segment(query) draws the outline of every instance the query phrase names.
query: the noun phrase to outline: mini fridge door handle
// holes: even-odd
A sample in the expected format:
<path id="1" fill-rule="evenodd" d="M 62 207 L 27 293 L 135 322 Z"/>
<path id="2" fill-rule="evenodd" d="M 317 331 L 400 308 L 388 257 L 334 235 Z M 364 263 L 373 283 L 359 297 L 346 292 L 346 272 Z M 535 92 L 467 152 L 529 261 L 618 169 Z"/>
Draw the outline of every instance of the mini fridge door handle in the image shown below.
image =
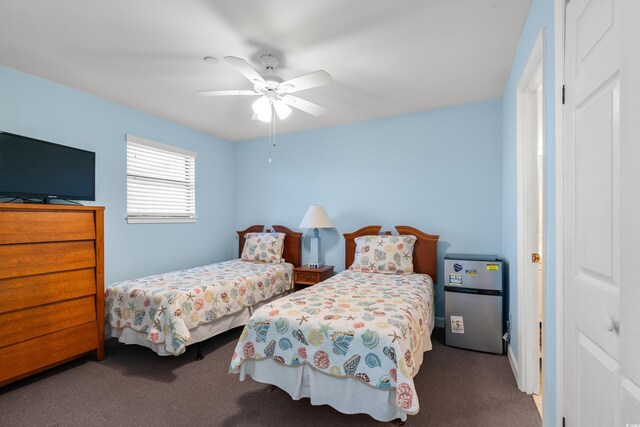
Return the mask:
<path id="1" fill-rule="evenodd" d="M 449 286 L 445 286 L 445 292 L 463 293 L 470 294 L 486 295 L 495 296 L 503 296 L 503 291 L 494 290 L 480 289 Z"/>

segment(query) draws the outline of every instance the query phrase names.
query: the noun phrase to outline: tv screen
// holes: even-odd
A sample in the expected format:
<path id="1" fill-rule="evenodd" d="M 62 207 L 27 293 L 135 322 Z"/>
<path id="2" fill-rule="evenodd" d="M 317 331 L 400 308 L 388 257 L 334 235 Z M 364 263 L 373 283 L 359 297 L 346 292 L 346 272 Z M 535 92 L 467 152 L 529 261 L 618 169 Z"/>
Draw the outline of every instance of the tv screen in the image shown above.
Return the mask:
<path id="1" fill-rule="evenodd" d="M 95 200 L 95 153 L 0 131 L 0 196 L 6 197 L 37 198 L 47 202 L 51 199 Z"/>

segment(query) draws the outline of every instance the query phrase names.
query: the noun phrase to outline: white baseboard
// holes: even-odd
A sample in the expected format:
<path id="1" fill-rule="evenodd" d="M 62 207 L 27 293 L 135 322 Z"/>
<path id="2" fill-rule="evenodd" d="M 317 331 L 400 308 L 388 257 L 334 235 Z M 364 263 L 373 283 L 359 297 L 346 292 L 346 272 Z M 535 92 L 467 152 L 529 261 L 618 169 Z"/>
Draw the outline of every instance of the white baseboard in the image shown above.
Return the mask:
<path id="1" fill-rule="evenodd" d="M 435 327 L 442 328 L 444 328 L 445 324 L 444 321 L 444 317 L 435 317 Z"/>
<path id="2" fill-rule="evenodd" d="M 514 375 L 514 376 L 519 389 L 521 387 L 518 383 L 520 376 L 519 377 L 519 372 L 517 360 L 514 355 L 512 349 L 512 348 L 509 344 L 507 350 L 509 363 Z"/>

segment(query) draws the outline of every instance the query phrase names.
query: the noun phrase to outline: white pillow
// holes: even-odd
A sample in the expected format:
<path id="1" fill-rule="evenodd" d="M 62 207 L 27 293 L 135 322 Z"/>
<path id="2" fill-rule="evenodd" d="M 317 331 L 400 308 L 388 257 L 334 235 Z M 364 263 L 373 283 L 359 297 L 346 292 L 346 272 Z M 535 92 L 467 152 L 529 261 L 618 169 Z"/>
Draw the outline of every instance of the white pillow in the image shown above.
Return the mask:
<path id="1" fill-rule="evenodd" d="M 283 262 L 282 256 L 284 245 L 285 233 L 247 233 L 245 236 L 245 241 L 240 259 L 247 261 L 255 261 L 269 263 L 279 263 Z"/>
<path id="2" fill-rule="evenodd" d="M 401 235 L 397 236 L 387 235 L 378 235 L 376 236 L 362 236 L 355 239 L 356 247 L 355 259 L 349 269 L 354 271 L 371 272 L 389 274 L 409 274 L 413 273 L 413 249 L 417 238 L 412 235 Z"/>

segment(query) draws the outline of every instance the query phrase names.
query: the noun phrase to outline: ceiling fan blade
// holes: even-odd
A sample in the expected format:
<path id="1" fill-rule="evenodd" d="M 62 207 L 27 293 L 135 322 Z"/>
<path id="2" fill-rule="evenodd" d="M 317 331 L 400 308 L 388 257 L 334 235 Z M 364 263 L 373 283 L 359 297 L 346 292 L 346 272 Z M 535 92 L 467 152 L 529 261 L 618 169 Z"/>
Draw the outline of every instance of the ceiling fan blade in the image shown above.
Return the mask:
<path id="1" fill-rule="evenodd" d="M 198 91 L 197 94 L 204 96 L 226 96 L 235 95 L 233 96 L 242 95 L 246 96 L 257 95 L 261 95 L 251 90 L 210 90 L 208 91 Z"/>
<path id="2" fill-rule="evenodd" d="M 332 79 L 331 75 L 322 70 L 320 70 L 280 83 L 281 92 L 286 93 L 291 93 L 324 85 L 331 83 Z"/>
<path id="3" fill-rule="evenodd" d="M 283 102 L 290 106 L 315 116 L 321 116 L 326 112 L 326 108 L 319 105 L 298 97 L 290 95 L 286 95 L 281 98 Z"/>
<path id="4" fill-rule="evenodd" d="M 232 65 L 242 74 L 250 81 L 254 84 L 257 82 L 264 82 L 264 80 L 256 70 L 243 59 L 241 58 L 230 56 L 223 57 L 228 63 Z"/>

